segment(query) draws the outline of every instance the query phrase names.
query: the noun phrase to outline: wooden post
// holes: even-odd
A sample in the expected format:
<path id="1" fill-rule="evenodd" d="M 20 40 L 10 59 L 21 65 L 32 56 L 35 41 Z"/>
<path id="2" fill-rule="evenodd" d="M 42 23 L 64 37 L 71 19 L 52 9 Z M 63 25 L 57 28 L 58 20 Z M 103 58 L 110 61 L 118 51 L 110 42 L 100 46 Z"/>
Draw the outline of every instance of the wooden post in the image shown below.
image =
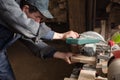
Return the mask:
<path id="1" fill-rule="evenodd" d="M 79 33 L 84 32 L 86 30 L 85 23 L 85 0 L 74 0 L 76 1 L 72 0 L 70 0 L 68 1 L 69 11 L 68 9 L 69 17 L 69 26 L 70 30 L 73 30 Z"/>
<path id="2" fill-rule="evenodd" d="M 101 20 L 101 34 L 105 40 L 106 37 L 106 20 Z"/>

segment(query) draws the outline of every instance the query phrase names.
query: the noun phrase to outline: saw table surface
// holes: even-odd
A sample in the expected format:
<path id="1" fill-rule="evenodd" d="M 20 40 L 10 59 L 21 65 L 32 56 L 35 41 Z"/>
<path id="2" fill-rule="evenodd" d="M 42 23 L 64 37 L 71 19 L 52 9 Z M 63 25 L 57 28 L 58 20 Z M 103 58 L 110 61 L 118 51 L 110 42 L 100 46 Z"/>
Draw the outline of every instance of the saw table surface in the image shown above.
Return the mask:
<path id="1" fill-rule="evenodd" d="M 96 71 L 90 70 L 81 70 L 81 72 L 79 76 L 78 80 L 95 80 L 95 75 Z"/>
<path id="2" fill-rule="evenodd" d="M 107 80 L 107 78 L 99 77 L 95 77 L 96 73 L 96 70 L 93 70 L 89 69 L 91 70 L 87 69 L 82 69 L 80 72 L 79 77 L 78 75 L 78 79 L 68 78 L 63 79 L 66 80 Z M 91 57 L 80 55 L 78 55 L 73 57 L 72 56 L 71 61 L 76 62 L 78 62 L 82 63 L 80 62 L 86 63 L 91 65 L 92 63 L 92 65 L 95 64 L 96 60 L 96 58 L 95 57 Z M 107 68 L 106 70 L 105 67 L 107 63 L 103 61 L 100 63 L 104 66 L 102 70 L 104 70 L 102 71 L 106 73 L 107 72 Z"/>
<path id="3" fill-rule="evenodd" d="M 81 72 L 78 78 L 79 79 L 70 78 L 66 78 L 63 80 L 107 80 L 109 79 L 100 77 L 96 78 L 95 75 L 96 71 L 90 70 L 81 70 Z"/>

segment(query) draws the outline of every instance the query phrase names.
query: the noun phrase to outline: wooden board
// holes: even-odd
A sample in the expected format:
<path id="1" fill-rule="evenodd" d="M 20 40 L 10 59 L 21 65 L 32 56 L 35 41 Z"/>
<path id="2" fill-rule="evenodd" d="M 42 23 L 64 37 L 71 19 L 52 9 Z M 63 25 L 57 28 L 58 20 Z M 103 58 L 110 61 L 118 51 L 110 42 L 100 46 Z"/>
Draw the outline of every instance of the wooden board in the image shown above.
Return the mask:
<path id="1" fill-rule="evenodd" d="M 86 0 L 74 0 L 76 1 L 72 0 L 68 0 L 68 6 L 69 6 L 68 10 L 69 8 L 68 12 L 69 24 L 70 28 L 69 26 L 70 30 L 71 30 L 75 31 L 79 33 L 86 31 L 85 20 L 86 19 L 85 16 L 85 10 Z"/>
<path id="2" fill-rule="evenodd" d="M 76 80 L 78 79 L 70 78 L 64 78 L 64 80 Z"/>
<path id="3" fill-rule="evenodd" d="M 95 64 L 96 62 L 96 58 L 94 57 L 90 57 L 82 55 L 79 55 L 71 57 L 71 61 L 74 62 L 86 63 L 91 64 Z"/>
<path id="4" fill-rule="evenodd" d="M 96 71 L 90 70 L 81 70 L 80 76 L 79 76 L 78 80 L 95 80 L 95 75 Z"/>
<path id="5" fill-rule="evenodd" d="M 81 70 L 81 72 L 79 76 L 78 80 L 107 80 L 107 78 L 99 77 L 95 77 L 96 71 L 92 70 Z"/>
<path id="6" fill-rule="evenodd" d="M 106 20 L 101 20 L 101 34 L 105 40 L 106 30 Z"/>

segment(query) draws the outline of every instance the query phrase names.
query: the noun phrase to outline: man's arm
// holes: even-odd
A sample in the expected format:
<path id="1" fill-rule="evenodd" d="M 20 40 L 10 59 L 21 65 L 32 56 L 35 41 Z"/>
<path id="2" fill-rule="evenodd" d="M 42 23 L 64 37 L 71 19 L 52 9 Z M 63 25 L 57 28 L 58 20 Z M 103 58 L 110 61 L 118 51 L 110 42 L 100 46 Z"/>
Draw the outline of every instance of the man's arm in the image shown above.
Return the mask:
<path id="1" fill-rule="evenodd" d="M 54 39 L 58 39 L 65 40 L 67 38 L 71 38 L 69 37 L 74 38 L 78 38 L 79 36 L 80 35 L 76 32 L 72 31 L 70 31 L 63 33 L 59 33 L 55 32 L 53 38 Z"/>
<path id="2" fill-rule="evenodd" d="M 23 37 L 19 39 L 23 44 L 31 50 L 34 54 L 35 55 L 44 59 L 48 58 L 52 58 L 54 54 L 56 51 L 57 50 L 53 47 L 48 45 L 41 40 L 38 41 L 40 42 L 35 43 L 33 40 Z"/>
<path id="3" fill-rule="evenodd" d="M 40 24 L 43 26 L 40 27 L 39 34 L 40 35 L 41 35 L 39 39 L 42 38 L 51 40 L 56 39 L 65 40 L 67 38 L 71 38 L 69 37 L 74 38 L 78 38 L 79 36 L 80 35 L 76 32 L 72 31 L 72 30 L 67 32 L 61 33 L 56 32 L 52 30 L 44 23 Z M 44 33 L 43 34 L 43 32 L 44 32 Z"/>
<path id="4" fill-rule="evenodd" d="M 26 47 L 27 47 L 37 56 L 44 59 L 49 58 L 56 58 L 61 59 L 65 61 L 70 64 L 71 64 L 70 58 L 72 58 L 70 57 L 74 55 L 74 53 L 66 52 L 61 52 L 57 50 L 53 47 L 48 45 L 41 40 L 38 41 L 40 42 L 35 43 L 30 39 L 25 38 L 21 38 L 20 41 L 26 45 Z"/>
<path id="5" fill-rule="evenodd" d="M 39 26 L 40 25 L 33 20 L 29 18 L 27 18 L 26 14 L 22 12 L 22 11 L 19 6 L 15 1 L 16 0 L 0 0 L 0 18 L 3 23 L 4 21 L 5 26 L 6 25 L 10 27 L 7 27 L 15 32 L 19 33 L 27 37 L 32 38 L 36 36 Z"/>

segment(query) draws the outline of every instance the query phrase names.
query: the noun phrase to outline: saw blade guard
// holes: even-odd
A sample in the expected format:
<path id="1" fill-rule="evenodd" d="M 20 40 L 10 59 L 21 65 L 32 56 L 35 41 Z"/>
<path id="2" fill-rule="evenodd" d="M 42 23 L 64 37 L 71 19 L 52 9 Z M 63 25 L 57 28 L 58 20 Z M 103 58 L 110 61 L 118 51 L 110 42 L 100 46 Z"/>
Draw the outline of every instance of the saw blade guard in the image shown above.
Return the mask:
<path id="1" fill-rule="evenodd" d="M 79 38 L 75 39 L 71 38 L 67 38 L 66 41 L 66 43 L 71 44 L 76 44 L 80 45 L 85 44 L 97 43 L 101 42 L 105 42 L 104 38 L 98 33 L 93 31 L 89 31 L 81 33 Z"/>

